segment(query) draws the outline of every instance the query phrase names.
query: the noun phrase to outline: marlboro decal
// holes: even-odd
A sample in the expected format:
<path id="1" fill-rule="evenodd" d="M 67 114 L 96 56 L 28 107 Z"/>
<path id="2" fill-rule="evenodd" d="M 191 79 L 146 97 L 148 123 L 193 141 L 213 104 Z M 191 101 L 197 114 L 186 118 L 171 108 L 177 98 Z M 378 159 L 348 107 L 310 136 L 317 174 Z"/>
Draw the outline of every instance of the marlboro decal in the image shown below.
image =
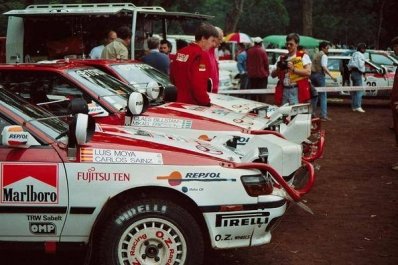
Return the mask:
<path id="1" fill-rule="evenodd" d="M 1 163 L 1 203 L 22 204 L 57 204 L 59 199 L 58 196 L 58 164 L 14 163 Z"/>

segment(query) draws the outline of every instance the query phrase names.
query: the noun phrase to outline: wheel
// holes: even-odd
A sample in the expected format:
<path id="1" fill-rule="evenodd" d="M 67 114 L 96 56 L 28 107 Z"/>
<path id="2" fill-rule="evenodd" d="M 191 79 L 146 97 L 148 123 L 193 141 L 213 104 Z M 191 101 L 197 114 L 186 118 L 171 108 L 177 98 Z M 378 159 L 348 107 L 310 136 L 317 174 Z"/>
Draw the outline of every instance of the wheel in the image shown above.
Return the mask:
<path id="1" fill-rule="evenodd" d="M 94 242 L 94 264 L 115 265 L 153 265 L 151 264 L 162 265 L 170 264 L 177 265 L 198 265 L 202 264 L 204 249 L 204 240 L 199 226 L 192 216 L 183 208 L 171 202 L 156 199 L 135 201 L 117 210 L 111 218 L 105 222 L 103 227 L 96 236 L 96 242 Z"/>

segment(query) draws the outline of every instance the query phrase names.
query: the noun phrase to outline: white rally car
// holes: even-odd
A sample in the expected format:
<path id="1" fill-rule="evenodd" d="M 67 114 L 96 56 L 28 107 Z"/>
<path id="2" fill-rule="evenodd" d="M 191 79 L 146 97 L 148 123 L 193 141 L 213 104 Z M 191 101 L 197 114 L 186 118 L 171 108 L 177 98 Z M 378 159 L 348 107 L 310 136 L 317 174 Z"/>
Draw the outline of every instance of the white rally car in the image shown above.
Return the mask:
<path id="1" fill-rule="evenodd" d="M 301 161 L 301 149 L 297 145 L 271 135 L 262 138 L 273 143 L 275 150 L 280 149 L 281 169 L 303 165 L 304 170 L 292 172 L 296 181 L 305 180 L 302 186 L 297 183 L 287 183 L 277 171 L 267 163 L 267 150 L 259 150 L 241 155 L 224 145 L 212 145 L 208 142 L 126 127 L 111 125 L 96 125 L 88 115 L 77 114 L 70 126 L 43 109 L 33 105 L 0 88 L 0 193 L 0 243 L 28 243 L 41 245 L 48 251 L 54 251 L 59 247 L 72 244 L 87 246 L 90 259 L 95 264 L 113 265 L 130 264 L 182 264 L 201 265 L 207 243 L 214 248 L 228 248 L 254 246 L 270 242 L 272 228 L 285 211 L 289 200 L 301 203 L 301 197 L 312 188 L 314 181 L 314 170 L 310 163 Z M 136 106 L 143 105 L 139 95 L 134 95 L 139 101 Z"/>

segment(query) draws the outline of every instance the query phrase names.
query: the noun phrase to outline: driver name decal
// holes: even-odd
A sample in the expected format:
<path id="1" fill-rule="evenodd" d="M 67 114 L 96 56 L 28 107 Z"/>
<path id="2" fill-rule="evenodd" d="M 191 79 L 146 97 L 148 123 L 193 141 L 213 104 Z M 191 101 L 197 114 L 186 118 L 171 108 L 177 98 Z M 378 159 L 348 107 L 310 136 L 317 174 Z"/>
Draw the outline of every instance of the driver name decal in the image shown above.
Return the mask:
<path id="1" fill-rule="evenodd" d="M 173 118 L 151 117 L 139 116 L 135 116 L 132 121 L 131 124 L 133 126 L 152 127 L 171 128 L 181 128 L 190 129 L 192 126 L 192 121 L 190 120 L 178 119 Z"/>
<path id="2" fill-rule="evenodd" d="M 46 164 L 24 163 L 1 163 L 1 203 L 22 204 L 26 203 L 31 204 L 58 204 L 58 164 Z"/>
<path id="3" fill-rule="evenodd" d="M 107 163 L 119 163 L 142 164 L 163 164 L 163 158 L 161 153 L 145 152 L 140 151 L 122 150 L 105 149 L 87 148 L 81 148 L 80 153 L 80 158 L 81 162 Z"/>

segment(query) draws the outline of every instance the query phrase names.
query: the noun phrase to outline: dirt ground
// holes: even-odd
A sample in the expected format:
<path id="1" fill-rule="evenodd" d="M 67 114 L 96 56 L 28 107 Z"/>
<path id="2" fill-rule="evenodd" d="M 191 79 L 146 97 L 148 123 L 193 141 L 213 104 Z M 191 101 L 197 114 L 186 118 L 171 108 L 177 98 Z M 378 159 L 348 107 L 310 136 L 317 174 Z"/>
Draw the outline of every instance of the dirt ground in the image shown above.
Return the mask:
<path id="1" fill-rule="evenodd" d="M 392 131 L 388 128 L 391 122 L 391 114 L 386 101 L 365 101 L 364 108 L 367 113 L 353 113 L 347 103 L 329 105 L 329 114 L 333 120 L 322 124 L 326 132 L 326 147 L 324 157 L 315 163 L 318 168 L 316 183 L 312 191 L 305 197 L 306 203 L 313 211 L 313 216 L 296 206 L 291 207 L 273 232 L 272 242 L 266 246 L 212 252 L 207 265 L 241 264 L 248 265 L 359 265 L 375 264 L 394 265 L 398 264 L 398 173 L 391 170 L 391 165 L 398 161 L 398 148 L 396 148 Z M 81 257 L 35 255 L 29 254 L 17 255 L 3 252 L 0 255 L 3 264 L 65 264 L 83 264 Z"/>

